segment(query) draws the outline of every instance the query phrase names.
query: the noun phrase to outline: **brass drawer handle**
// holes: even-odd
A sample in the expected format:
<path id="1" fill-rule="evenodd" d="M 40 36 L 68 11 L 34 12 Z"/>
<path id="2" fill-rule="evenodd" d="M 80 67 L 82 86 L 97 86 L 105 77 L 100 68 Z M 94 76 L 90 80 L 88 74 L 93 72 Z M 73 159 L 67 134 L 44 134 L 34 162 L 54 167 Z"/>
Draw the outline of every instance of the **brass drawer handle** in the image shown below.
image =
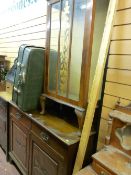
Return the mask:
<path id="1" fill-rule="evenodd" d="M 15 115 L 17 119 L 21 119 L 22 117 L 23 116 L 19 113 L 16 113 Z"/>
<path id="2" fill-rule="evenodd" d="M 109 175 L 103 171 L 101 171 L 99 175 Z"/>
<path id="3" fill-rule="evenodd" d="M 46 133 L 42 132 L 41 131 L 40 135 L 43 140 L 47 142 L 49 141 L 49 137 Z"/>

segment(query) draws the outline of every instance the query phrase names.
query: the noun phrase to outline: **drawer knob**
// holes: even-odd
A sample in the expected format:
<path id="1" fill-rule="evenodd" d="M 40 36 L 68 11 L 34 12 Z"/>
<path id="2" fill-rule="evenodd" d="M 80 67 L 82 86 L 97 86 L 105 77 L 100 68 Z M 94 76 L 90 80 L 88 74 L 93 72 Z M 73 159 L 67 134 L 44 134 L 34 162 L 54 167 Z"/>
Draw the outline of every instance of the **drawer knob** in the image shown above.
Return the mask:
<path id="1" fill-rule="evenodd" d="M 17 114 L 15 115 L 17 119 L 21 119 L 22 117 L 23 116 L 19 113 L 15 113 Z"/>
<path id="2" fill-rule="evenodd" d="M 105 173 L 106 172 L 101 171 L 100 174 L 101 175 L 109 175 Z"/>
<path id="3" fill-rule="evenodd" d="M 49 138 L 49 137 L 45 132 L 41 132 L 40 135 L 43 140 L 47 142 L 48 142 Z"/>

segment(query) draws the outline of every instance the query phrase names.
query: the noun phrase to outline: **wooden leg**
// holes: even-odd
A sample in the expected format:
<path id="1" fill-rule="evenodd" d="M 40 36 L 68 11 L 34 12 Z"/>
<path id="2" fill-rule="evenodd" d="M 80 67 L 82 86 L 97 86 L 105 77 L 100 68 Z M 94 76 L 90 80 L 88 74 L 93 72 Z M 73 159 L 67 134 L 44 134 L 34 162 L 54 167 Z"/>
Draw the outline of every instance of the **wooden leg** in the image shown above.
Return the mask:
<path id="1" fill-rule="evenodd" d="M 41 109 L 42 109 L 40 113 L 41 114 L 45 114 L 45 106 L 46 96 L 45 98 L 42 94 L 40 98 Z"/>
<path id="2" fill-rule="evenodd" d="M 112 124 L 113 120 L 112 118 L 109 118 L 108 125 L 108 131 L 107 135 L 105 139 L 105 144 L 108 145 L 109 145 L 110 141 L 111 132 L 112 128 Z"/>
<path id="3" fill-rule="evenodd" d="M 76 113 L 79 126 L 79 129 L 82 130 L 85 118 L 85 111 L 81 111 L 77 109 L 75 109 L 75 113 Z"/>

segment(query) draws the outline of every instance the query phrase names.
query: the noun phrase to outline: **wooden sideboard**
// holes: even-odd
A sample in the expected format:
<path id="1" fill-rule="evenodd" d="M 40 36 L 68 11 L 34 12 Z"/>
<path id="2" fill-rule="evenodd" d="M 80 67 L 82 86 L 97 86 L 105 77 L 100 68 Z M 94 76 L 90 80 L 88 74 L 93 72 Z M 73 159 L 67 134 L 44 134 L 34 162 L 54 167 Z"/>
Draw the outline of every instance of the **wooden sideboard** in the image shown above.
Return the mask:
<path id="1" fill-rule="evenodd" d="M 9 155 L 11 160 L 14 161 L 20 170 L 24 175 L 30 174 L 31 175 L 62 175 L 60 174 L 67 175 L 71 175 L 79 141 L 80 136 L 79 134 L 79 130 L 71 125 L 56 117 L 50 116 L 44 116 L 37 113 L 28 114 L 21 111 L 17 106 L 10 104 L 9 107 Z M 65 130 L 67 130 L 66 132 L 65 134 Z"/>
<path id="2" fill-rule="evenodd" d="M 20 171 L 24 175 L 71 175 L 73 168 L 76 155 L 81 133 L 78 127 L 74 126 L 69 122 L 55 115 L 48 114 L 42 115 L 37 111 L 30 113 L 26 113 L 19 109 L 17 105 L 16 105 L 11 101 L 11 97 L 10 93 L 6 92 L 0 92 L 0 110 L 1 108 L 0 115 L 0 144 L 5 151 L 7 155 L 7 160 L 12 161 L 16 164 Z M 97 133 L 95 132 L 97 124 L 96 119 L 94 122 L 94 126 L 90 135 L 90 141 L 87 149 L 87 153 L 85 159 L 86 163 L 90 161 L 91 156 L 95 151 L 96 145 L 96 141 Z"/>

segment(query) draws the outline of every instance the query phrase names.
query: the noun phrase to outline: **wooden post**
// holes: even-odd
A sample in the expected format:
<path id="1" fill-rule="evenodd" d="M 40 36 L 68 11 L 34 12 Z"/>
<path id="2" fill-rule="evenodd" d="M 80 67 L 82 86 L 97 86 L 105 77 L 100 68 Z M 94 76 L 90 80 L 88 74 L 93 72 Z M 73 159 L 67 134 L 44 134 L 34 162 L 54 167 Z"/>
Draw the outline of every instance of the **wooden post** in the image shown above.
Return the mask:
<path id="1" fill-rule="evenodd" d="M 89 98 L 87 110 L 85 118 L 85 120 L 81 136 L 80 142 L 74 167 L 73 174 L 77 173 L 82 167 L 82 166 L 84 159 L 87 146 L 89 139 L 91 128 L 93 120 L 94 114 L 98 99 L 102 82 L 103 76 L 106 60 L 108 53 L 111 35 L 111 33 L 113 25 L 113 21 L 117 5 L 118 1 L 119 0 L 110 0 L 107 16 L 105 26 L 103 35 L 100 49 L 98 58 L 98 62 L 96 68 L 95 74 L 91 90 Z"/>

